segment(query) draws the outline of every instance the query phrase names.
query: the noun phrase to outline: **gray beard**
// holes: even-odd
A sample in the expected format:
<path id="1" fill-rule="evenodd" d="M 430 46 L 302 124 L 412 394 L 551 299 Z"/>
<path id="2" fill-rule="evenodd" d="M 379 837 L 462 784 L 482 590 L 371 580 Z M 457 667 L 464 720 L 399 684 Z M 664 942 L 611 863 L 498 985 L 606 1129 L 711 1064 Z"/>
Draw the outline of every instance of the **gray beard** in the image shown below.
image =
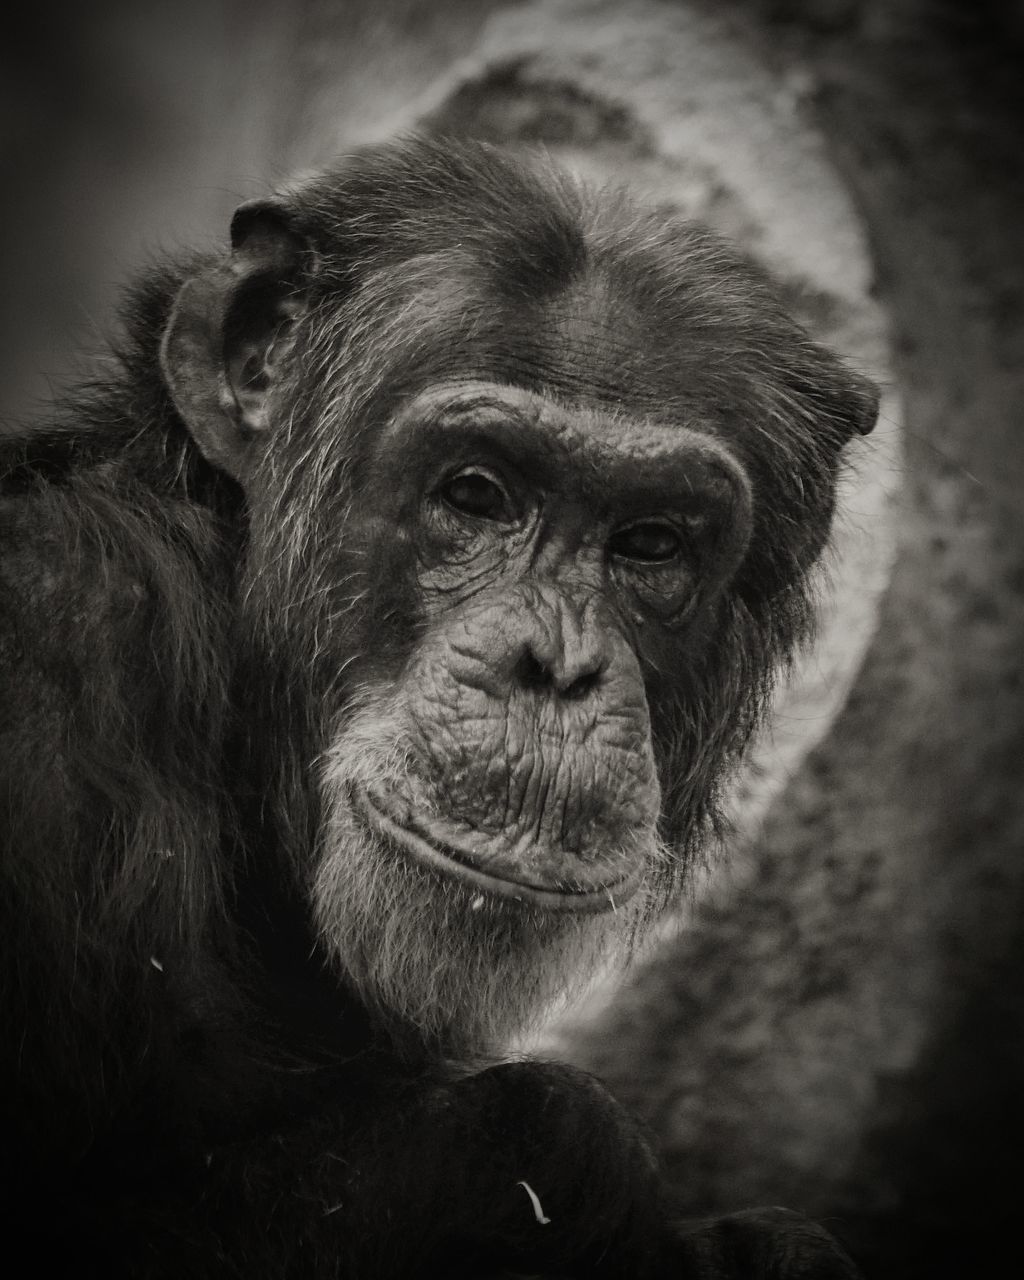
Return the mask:
<path id="1" fill-rule="evenodd" d="M 412 1031 L 415 1042 L 449 1056 L 493 1052 L 532 1029 L 544 1016 L 586 988 L 593 974 L 627 953 L 648 911 L 651 893 L 645 883 L 627 905 L 600 915 L 548 911 L 479 891 L 476 886 L 422 867 L 368 828 L 352 809 L 352 785 L 385 793 L 394 787 L 403 792 L 409 757 L 401 716 L 385 699 L 370 697 L 351 716 L 322 759 L 320 773 L 325 819 L 317 868 L 311 890 L 319 939 L 332 964 L 396 1038 Z M 665 854 L 647 834 L 645 857 L 652 879 Z"/>

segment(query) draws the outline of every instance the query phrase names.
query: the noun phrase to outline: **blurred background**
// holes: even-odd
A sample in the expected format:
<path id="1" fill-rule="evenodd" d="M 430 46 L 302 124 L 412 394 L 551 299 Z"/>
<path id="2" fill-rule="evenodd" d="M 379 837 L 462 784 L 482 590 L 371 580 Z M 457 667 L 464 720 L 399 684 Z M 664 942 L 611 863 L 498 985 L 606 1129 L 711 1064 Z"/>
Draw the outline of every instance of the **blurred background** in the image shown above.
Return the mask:
<path id="1" fill-rule="evenodd" d="M 1024 5 L 1013 0 L 733 0 L 539 1 L 528 7 L 488 0 L 176 0 L 97 3 L 24 6 L 6 17 L 0 48 L 3 190 L 0 428 L 28 416 L 75 373 L 74 351 L 93 348 L 110 326 L 118 288 L 142 262 L 184 244 L 221 242 L 234 205 L 387 129 L 511 10 L 567 15 L 581 26 L 663 20 L 670 34 L 683 10 L 704 14 L 764 69 L 815 133 L 859 212 L 873 263 L 868 291 L 888 315 L 892 362 L 905 414 L 894 566 L 862 668 L 827 734 L 794 771 L 749 845 L 743 889 L 699 904 L 685 933 L 636 975 L 601 1015 L 565 1028 L 562 1049 L 599 1073 L 653 1128 L 683 1209 L 700 1213 L 774 1202 L 823 1218 L 875 1278 L 992 1274 L 1012 1265 L 1024 1180 L 1024 687 Z M 669 69 L 677 51 L 667 35 L 661 53 Z M 613 114 L 594 128 L 620 129 Z"/>
<path id="2" fill-rule="evenodd" d="M 244 200 L 351 147 L 379 118 L 414 97 L 469 44 L 494 6 L 489 0 L 296 0 L 285 5 L 266 0 L 98 0 L 80 3 L 32 5 L 6 17 L 0 50 L 5 231 L 0 249 L 5 294 L 0 418 L 22 417 L 68 369 L 69 351 L 107 329 L 117 289 L 149 258 L 185 245 L 223 241 L 232 210 Z"/>

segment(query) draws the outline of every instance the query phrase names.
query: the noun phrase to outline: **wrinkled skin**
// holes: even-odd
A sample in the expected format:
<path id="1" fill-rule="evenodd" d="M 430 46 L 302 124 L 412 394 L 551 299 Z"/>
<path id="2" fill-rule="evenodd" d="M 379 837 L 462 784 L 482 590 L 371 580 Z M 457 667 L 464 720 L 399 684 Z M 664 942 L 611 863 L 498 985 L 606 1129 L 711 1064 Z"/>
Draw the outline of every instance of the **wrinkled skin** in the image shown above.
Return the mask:
<path id="1" fill-rule="evenodd" d="M 689 1226 L 674 1221 L 647 1138 L 594 1080 L 554 1064 L 499 1061 L 503 1044 L 601 963 L 627 950 L 683 883 L 693 855 L 714 835 L 719 785 L 760 716 L 776 668 L 808 630 L 807 577 L 827 536 L 842 445 L 874 422 L 875 390 L 802 335 L 754 271 L 710 237 L 478 146 L 414 142 L 365 154 L 302 187 L 237 212 L 230 252 L 169 265 L 134 292 L 116 372 L 72 401 L 57 421 L 6 442 L 0 462 L 0 690 L 9 713 L 0 726 L 0 947 L 3 951 L 5 1203 L 10 1249 L 27 1239 L 43 1269 L 109 1276 L 375 1276 L 841 1277 L 856 1274 L 836 1243 L 814 1225 L 775 1209 Z"/>
<path id="2" fill-rule="evenodd" d="M 642 524 L 643 512 L 680 509 L 676 495 L 703 460 L 701 445 L 672 432 L 662 452 L 641 470 L 627 442 L 585 450 L 600 439 L 597 412 L 587 414 L 577 441 L 562 424 L 573 415 L 558 412 L 538 398 L 487 385 L 468 389 L 457 383 L 445 396 L 432 391 L 427 407 L 415 400 L 378 450 L 374 492 L 394 494 L 395 516 L 406 524 L 423 633 L 402 680 L 411 756 L 409 793 L 377 797 L 371 804 L 398 814 L 398 823 L 440 852 L 446 845 L 481 886 L 559 908 L 580 908 L 573 898 L 613 893 L 620 883 L 624 901 L 636 886 L 660 803 L 641 665 L 653 656 L 645 627 L 670 634 L 696 605 L 693 561 L 640 559 L 642 536 L 676 539 L 670 524 Z M 717 513 L 709 491 L 687 495 L 702 536 L 699 552 L 715 566 L 706 579 L 710 595 L 744 543 L 746 499 L 739 473 Z M 723 553 L 704 526 L 729 526 L 729 548 Z M 448 477 L 459 454 L 468 460 L 435 492 L 434 473 Z M 630 554 L 607 555 L 607 546 L 616 536 Z M 631 868 L 626 850 L 642 861 Z"/>

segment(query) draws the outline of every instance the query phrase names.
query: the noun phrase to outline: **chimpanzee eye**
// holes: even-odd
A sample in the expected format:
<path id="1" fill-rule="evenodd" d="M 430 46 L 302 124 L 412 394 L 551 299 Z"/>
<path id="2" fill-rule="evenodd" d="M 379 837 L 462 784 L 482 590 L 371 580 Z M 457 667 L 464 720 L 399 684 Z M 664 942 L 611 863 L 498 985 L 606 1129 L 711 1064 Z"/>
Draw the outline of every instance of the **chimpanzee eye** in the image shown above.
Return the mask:
<path id="1" fill-rule="evenodd" d="M 509 522 L 516 518 L 511 502 L 502 486 L 488 474 L 474 469 L 466 469 L 447 479 L 439 488 L 439 496 L 449 507 L 460 514 L 489 520 Z"/>
<path id="2" fill-rule="evenodd" d="M 684 546 L 679 534 L 670 524 L 659 521 L 642 521 L 617 530 L 612 536 L 608 545 L 609 553 L 619 558 L 647 564 L 665 563 L 676 559 Z"/>

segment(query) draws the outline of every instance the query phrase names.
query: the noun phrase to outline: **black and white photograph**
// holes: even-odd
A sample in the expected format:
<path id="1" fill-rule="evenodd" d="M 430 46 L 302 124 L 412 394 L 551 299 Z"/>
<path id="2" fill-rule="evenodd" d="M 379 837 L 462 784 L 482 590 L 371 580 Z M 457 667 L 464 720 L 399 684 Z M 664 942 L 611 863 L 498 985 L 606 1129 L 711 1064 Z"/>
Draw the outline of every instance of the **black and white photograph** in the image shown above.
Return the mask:
<path id="1" fill-rule="evenodd" d="M 112 1280 L 992 1280 L 1014 1272 L 1024 1184 L 1024 2 L 1001 0 L 43 0 L 1 20 L 0 416 L 0 1274 Z"/>

